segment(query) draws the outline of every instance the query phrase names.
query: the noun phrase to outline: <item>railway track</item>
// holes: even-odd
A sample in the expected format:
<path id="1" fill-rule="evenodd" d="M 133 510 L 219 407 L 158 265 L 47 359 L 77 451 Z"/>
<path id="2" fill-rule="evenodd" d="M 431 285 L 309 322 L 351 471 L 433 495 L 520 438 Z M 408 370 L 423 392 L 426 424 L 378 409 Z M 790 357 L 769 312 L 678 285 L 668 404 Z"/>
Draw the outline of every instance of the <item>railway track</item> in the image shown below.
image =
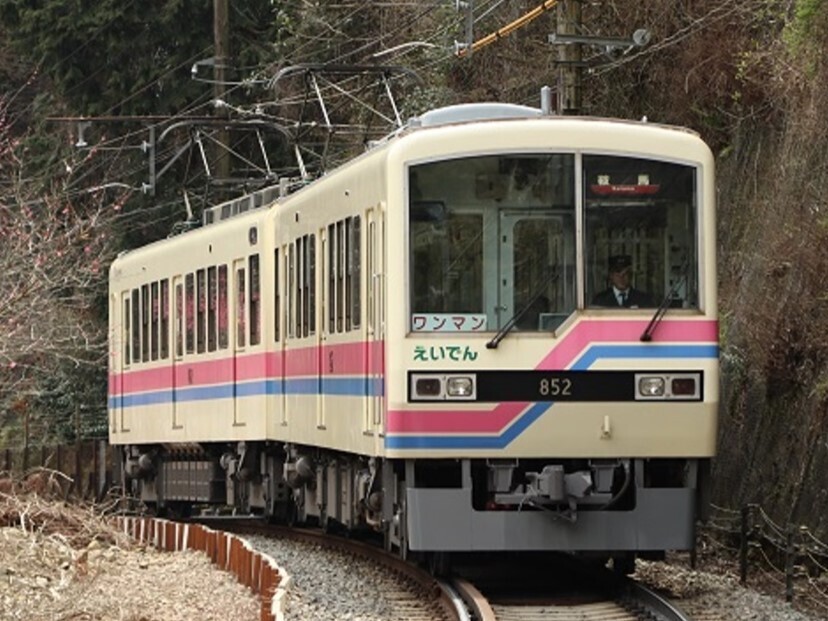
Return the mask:
<path id="1" fill-rule="evenodd" d="M 340 603 L 345 599 L 372 599 L 380 601 L 369 618 L 404 619 L 408 621 L 467 621 L 468 617 L 462 602 L 454 592 L 423 569 L 386 552 L 380 547 L 352 539 L 330 535 L 319 530 L 295 528 L 265 524 L 257 520 L 231 519 L 211 519 L 202 521 L 212 528 L 234 532 L 250 540 L 253 545 L 285 565 L 285 570 L 292 576 L 300 593 L 296 594 L 296 588 L 291 589 L 296 600 L 293 615 L 286 613 L 287 621 L 360 618 L 362 613 L 349 614 Z M 289 553 L 280 547 L 284 541 L 302 547 Z"/>
<path id="2" fill-rule="evenodd" d="M 319 530 L 291 528 L 264 524 L 255 520 L 211 520 L 207 522 L 211 527 L 235 532 L 248 537 L 258 536 L 275 541 L 300 542 L 308 548 L 300 551 L 295 559 L 322 551 L 327 555 L 336 550 L 347 557 L 359 558 L 381 568 L 386 577 L 393 576 L 393 580 L 374 583 L 366 596 L 382 599 L 394 613 L 390 618 L 418 621 L 697 621 L 656 593 L 631 580 L 620 580 L 606 570 L 582 565 L 563 557 L 551 562 L 547 557 L 531 562 L 476 564 L 473 569 L 457 565 L 458 578 L 439 580 L 417 565 L 400 559 L 373 545 L 356 540 L 328 535 Z M 319 596 L 312 589 L 338 590 L 337 586 L 320 586 L 316 576 L 305 579 L 305 598 L 313 599 Z M 329 575 L 330 556 L 310 564 L 325 567 Z M 290 574 L 296 569 L 295 560 L 289 560 L 285 568 Z M 352 568 L 355 583 L 360 571 Z M 289 621 L 311 617 L 286 617 Z"/>
<path id="3" fill-rule="evenodd" d="M 462 579 L 453 581 L 453 586 L 470 611 L 470 616 L 477 621 L 688 621 L 692 619 L 665 599 L 646 588 L 632 581 L 626 581 L 621 591 L 608 595 L 576 596 L 568 595 L 523 597 L 516 600 L 489 600 L 471 583 Z"/>

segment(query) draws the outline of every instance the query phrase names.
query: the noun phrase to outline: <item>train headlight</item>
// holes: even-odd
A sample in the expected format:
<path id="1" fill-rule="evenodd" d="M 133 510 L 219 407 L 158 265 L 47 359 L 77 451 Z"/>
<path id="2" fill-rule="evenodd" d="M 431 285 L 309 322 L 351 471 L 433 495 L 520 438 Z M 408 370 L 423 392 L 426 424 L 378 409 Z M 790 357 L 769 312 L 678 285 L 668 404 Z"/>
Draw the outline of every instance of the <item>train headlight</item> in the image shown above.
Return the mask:
<path id="1" fill-rule="evenodd" d="M 672 377 L 670 385 L 670 390 L 672 395 L 686 397 L 684 396 L 694 397 L 698 395 L 698 384 L 696 376 L 688 376 L 686 377 Z"/>
<path id="2" fill-rule="evenodd" d="M 702 399 L 701 390 L 701 373 L 680 373 L 660 375 L 642 374 L 635 375 L 636 389 L 635 399 L 640 400 L 698 400 Z"/>
<path id="3" fill-rule="evenodd" d="M 416 376 L 412 378 L 413 397 L 421 399 L 443 399 L 443 383 L 441 377 L 431 376 Z"/>
<path id="4" fill-rule="evenodd" d="M 643 376 L 638 378 L 638 392 L 639 396 L 646 398 L 661 397 L 665 394 L 665 380 L 663 377 L 647 376 Z"/>
<path id="5" fill-rule="evenodd" d="M 470 376 L 449 376 L 446 380 L 446 393 L 448 398 L 461 399 L 472 399 L 475 395 L 475 386 L 474 377 Z"/>
<path id="6" fill-rule="evenodd" d="M 410 399 L 414 401 L 474 400 L 476 396 L 476 378 L 474 374 L 456 375 L 451 375 L 428 373 L 413 373 L 410 377 Z"/>

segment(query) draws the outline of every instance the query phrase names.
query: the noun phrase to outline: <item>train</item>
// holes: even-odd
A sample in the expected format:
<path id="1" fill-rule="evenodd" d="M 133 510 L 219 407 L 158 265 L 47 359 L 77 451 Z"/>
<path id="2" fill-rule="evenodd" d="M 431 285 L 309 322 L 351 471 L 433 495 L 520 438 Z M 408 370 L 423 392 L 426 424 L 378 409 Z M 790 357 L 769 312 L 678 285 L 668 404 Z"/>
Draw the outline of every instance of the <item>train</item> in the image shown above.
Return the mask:
<path id="1" fill-rule="evenodd" d="M 542 107 L 502 103 L 467 103 L 427 111 L 332 171 L 292 191 L 285 182 L 206 209 L 199 227 L 118 255 L 109 273 L 109 435 L 127 491 L 151 507 L 176 514 L 222 510 L 292 523 L 372 533 L 392 552 L 443 568 L 456 555 L 470 553 L 564 552 L 610 561 L 617 570 L 629 574 L 637 557 L 658 557 L 668 550 L 690 550 L 709 503 L 711 460 L 715 457 L 719 382 L 714 160 L 706 143 L 690 129 L 651 122 L 557 115 Z M 618 269 L 641 296 L 635 304 L 605 300 Z"/>

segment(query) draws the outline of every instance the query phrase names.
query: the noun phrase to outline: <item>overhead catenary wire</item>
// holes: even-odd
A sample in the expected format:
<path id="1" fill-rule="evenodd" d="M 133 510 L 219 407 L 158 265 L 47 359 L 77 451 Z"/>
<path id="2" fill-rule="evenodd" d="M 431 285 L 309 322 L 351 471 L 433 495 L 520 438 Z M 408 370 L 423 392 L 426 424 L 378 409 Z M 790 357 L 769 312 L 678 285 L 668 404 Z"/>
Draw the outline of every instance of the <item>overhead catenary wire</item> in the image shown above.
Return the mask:
<path id="1" fill-rule="evenodd" d="M 470 47 L 460 48 L 457 52 L 457 56 L 462 57 L 467 56 L 470 52 L 475 52 L 493 43 L 519 29 L 525 26 L 558 4 L 558 0 L 545 0 L 542 4 L 536 7 L 512 22 L 492 33 L 491 33 L 472 43 Z"/>

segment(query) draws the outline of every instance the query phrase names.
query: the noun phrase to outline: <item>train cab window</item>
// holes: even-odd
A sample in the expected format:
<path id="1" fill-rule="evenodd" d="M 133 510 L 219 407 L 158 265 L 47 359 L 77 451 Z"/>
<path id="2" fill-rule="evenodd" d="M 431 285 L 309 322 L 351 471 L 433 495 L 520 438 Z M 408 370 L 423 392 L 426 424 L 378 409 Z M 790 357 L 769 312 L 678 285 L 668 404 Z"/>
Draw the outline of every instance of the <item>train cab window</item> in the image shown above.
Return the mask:
<path id="1" fill-rule="evenodd" d="M 160 355 L 161 359 L 167 359 L 169 356 L 169 332 L 170 326 L 169 322 L 170 312 L 169 285 L 169 280 L 165 279 L 160 282 Z"/>
<path id="2" fill-rule="evenodd" d="M 697 201 L 696 170 L 689 166 L 646 159 L 599 155 L 584 155 L 584 162 L 586 302 L 591 307 L 655 307 L 664 302 L 673 307 L 698 308 L 696 229 L 697 225 L 696 205 Z"/>
<path id="3" fill-rule="evenodd" d="M 185 333 L 186 353 L 189 354 L 195 353 L 195 275 L 192 273 L 188 273 L 185 279 Z"/>
<path id="4" fill-rule="evenodd" d="M 204 268 L 196 271 L 196 349 L 197 353 L 204 353 L 206 349 L 206 275 Z"/>
<path id="5" fill-rule="evenodd" d="M 218 268 L 217 313 L 218 347 L 222 349 L 228 348 L 229 343 L 228 334 L 229 336 L 228 301 L 228 269 L 227 265 L 221 265 Z"/>
<path id="6" fill-rule="evenodd" d="M 526 153 L 460 158 L 412 166 L 408 173 L 409 267 L 411 290 L 409 294 L 410 330 L 425 332 L 450 331 L 457 332 L 494 331 L 511 322 L 520 331 L 539 332 L 553 330 L 573 312 L 577 306 L 575 156 L 567 153 Z"/>
<path id="7" fill-rule="evenodd" d="M 259 344 L 261 339 L 261 322 L 260 313 L 261 309 L 260 298 L 260 281 L 259 258 L 259 254 L 249 255 L 250 307 L 250 344 L 255 345 Z"/>
<path id="8" fill-rule="evenodd" d="M 207 351 L 212 352 L 217 349 L 217 321 L 218 317 L 217 298 L 217 266 L 210 266 L 207 271 Z"/>

